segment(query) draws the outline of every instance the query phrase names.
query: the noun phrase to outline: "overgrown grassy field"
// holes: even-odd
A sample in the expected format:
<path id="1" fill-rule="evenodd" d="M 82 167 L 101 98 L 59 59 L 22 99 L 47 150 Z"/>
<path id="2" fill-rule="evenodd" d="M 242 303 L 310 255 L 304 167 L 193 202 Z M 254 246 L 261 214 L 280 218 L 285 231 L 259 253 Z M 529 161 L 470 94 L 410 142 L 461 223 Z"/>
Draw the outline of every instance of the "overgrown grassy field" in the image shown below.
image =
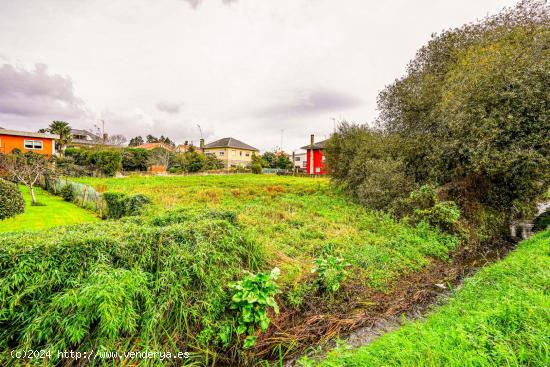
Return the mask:
<path id="1" fill-rule="evenodd" d="M 505 259 L 482 270 L 474 276 L 466 280 L 463 288 L 458 290 L 451 298 L 449 303 L 437 309 L 423 321 L 408 323 L 397 331 L 385 335 L 369 345 L 355 350 L 335 351 L 320 365 L 325 366 L 504 366 L 550 366 L 550 251 L 550 228 L 523 243 Z"/>
<path id="2" fill-rule="evenodd" d="M 387 288 L 399 275 L 412 270 L 418 270 L 429 263 L 431 257 L 446 258 L 449 251 L 457 246 L 457 239 L 425 227 L 412 228 L 395 222 L 382 214 L 368 211 L 334 190 L 324 178 L 317 179 L 268 175 L 226 175 L 222 176 L 170 176 L 166 177 L 136 176 L 125 178 L 81 178 L 75 180 L 92 186 L 99 191 L 112 191 L 128 193 L 141 193 L 150 197 L 156 205 L 151 212 L 158 213 L 170 208 L 186 211 L 193 211 L 205 209 L 226 210 L 235 212 L 244 237 L 261 245 L 269 264 L 282 268 L 282 282 L 296 282 L 310 274 L 312 259 L 326 252 L 333 252 L 345 258 L 353 267 L 354 279 L 359 283 L 368 283 L 371 287 Z"/>
<path id="3" fill-rule="evenodd" d="M 423 269 L 436 259 L 446 259 L 451 251 L 458 246 L 458 239 L 426 226 L 413 227 L 394 221 L 384 214 L 368 211 L 328 187 L 328 180 L 320 179 L 251 175 L 226 176 L 140 177 L 77 180 L 104 192 L 142 193 L 154 200 L 151 208 L 143 216 L 63 227 L 37 232 L 31 237 L 24 232 L 0 233 L 0 365 L 28 360 L 13 361 L 10 352 L 29 350 L 46 350 L 52 352 L 45 365 L 78 363 L 82 360 L 61 360 L 56 351 L 186 351 L 190 353 L 186 363 L 201 365 L 242 365 L 258 362 L 258 356 L 243 347 L 242 338 L 237 336 L 239 322 L 246 321 L 246 308 L 239 320 L 230 285 L 247 277 L 248 272 L 261 273 L 280 266 L 279 291 L 275 299 L 286 315 L 324 308 L 328 315 L 333 309 L 343 311 L 351 298 L 368 290 L 391 291 L 396 281 L 405 274 Z M 278 345 L 289 351 L 301 342 L 298 335 L 267 342 L 262 339 L 259 344 L 270 350 Z M 172 365 L 172 361 L 136 358 L 123 361 L 144 366 Z M 310 272 L 314 266 L 323 267 L 320 258 L 336 261 L 324 271 Z M 330 287 L 341 281 L 339 292 L 329 293 L 324 282 L 331 276 Z M 92 365 L 111 365 L 113 360 L 93 359 Z M 258 316 L 276 318 L 271 307 Z M 336 268 L 347 269 L 347 277 L 341 278 Z M 361 301 L 368 307 L 373 303 L 366 299 Z M 249 296 L 247 300 L 254 302 L 258 298 Z M 260 337 L 258 323 L 255 329 Z"/>
<path id="4" fill-rule="evenodd" d="M 71 203 L 66 202 L 61 198 L 53 195 L 39 188 L 35 188 L 35 195 L 40 206 L 31 206 L 32 201 L 30 193 L 26 187 L 21 185 L 20 187 L 26 204 L 24 213 L 8 219 L 0 220 L 0 232 L 31 230 L 40 230 L 58 226 L 99 221 L 99 218 L 92 212 L 83 209 Z"/>

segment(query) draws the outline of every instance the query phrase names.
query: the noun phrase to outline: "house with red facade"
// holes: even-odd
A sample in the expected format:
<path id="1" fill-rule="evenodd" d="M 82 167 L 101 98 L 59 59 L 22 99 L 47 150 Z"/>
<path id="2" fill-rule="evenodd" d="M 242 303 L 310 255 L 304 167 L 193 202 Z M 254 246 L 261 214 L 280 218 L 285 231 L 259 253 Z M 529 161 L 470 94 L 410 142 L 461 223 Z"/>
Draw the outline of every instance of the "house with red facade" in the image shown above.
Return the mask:
<path id="1" fill-rule="evenodd" d="M 306 165 L 305 169 L 308 174 L 317 175 L 322 175 L 327 174 L 327 171 L 325 165 L 324 147 L 327 140 L 325 140 L 315 143 L 314 140 L 314 135 L 311 135 L 310 140 L 310 144 L 301 148 L 307 151 L 306 156 Z"/>

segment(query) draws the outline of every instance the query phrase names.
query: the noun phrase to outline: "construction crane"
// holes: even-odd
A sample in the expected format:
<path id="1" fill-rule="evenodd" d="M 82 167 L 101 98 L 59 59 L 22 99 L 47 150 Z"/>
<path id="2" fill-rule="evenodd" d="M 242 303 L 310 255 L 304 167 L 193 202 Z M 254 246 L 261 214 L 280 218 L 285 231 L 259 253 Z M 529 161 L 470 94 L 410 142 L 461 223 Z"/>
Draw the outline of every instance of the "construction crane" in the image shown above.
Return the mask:
<path id="1" fill-rule="evenodd" d="M 200 134 L 200 141 L 199 146 L 202 150 L 204 144 L 204 140 L 202 130 L 200 125 L 198 124 L 195 125 L 198 127 Z"/>
<path id="2" fill-rule="evenodd" d="M 200 134 L 200 138 L 203 139 L 203 135 L 201 127 L 199 124 L 196 124 L 197 128 L 198 127 Z"/>

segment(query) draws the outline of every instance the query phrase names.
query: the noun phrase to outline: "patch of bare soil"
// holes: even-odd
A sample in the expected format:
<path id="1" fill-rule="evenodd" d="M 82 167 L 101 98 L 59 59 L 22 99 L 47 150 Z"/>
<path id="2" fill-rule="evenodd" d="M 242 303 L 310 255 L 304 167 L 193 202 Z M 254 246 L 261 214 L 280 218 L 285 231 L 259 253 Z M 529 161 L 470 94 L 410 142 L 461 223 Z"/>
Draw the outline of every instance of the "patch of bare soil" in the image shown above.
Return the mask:
<path id="1" fill-rule="evenodd" d="M 261 336 L 252 354 L 260 358 L 274 360 L 285 359 L 288 365 L 294 365 L 297 357 L 304 354 L 307 349 L 314 346 L 323 347 L 331 346 L 331 342 L 337 337 L 346 339 L 352 346 L 364 345 L 381 335 L 398 327 L 404 317 L 408 319 L 418 318 L 452 289 L 460 285 L 464 277 L 484 266 L 503 257 L 513 248 L 513 243 L 473 252 L 463 249 L 453 254 L 450 261 L 435 260 L 423 271 L 410 273 L 400 279 L 387 293 L 362 286 L 356 286 L 351 289 L 343 289 L 344 296 L 336 305 L 324 306 L 327 302 L 311 302 L 302 310 L 283 309 L 278 317 L 274 319 L 267 333 Z"/>

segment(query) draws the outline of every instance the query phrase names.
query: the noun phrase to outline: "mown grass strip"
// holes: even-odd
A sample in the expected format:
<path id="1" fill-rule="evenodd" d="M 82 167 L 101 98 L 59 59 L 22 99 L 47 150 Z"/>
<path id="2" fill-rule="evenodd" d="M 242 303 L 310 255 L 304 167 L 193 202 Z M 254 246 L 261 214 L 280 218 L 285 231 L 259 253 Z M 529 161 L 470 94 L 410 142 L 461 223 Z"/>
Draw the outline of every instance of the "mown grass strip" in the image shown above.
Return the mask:
<path id="1" fill-rule="evenodd" d="M 330 353 L 327 359 L 319 364 L 326 367 L 339 366 L 544 366 L 550 365 L 550 229 L 522 243 L 505 259 L 484 269 L 465 281 L 464 286 L 453 295 L 449 303 L 437 309 L 423 321 L 410 322 L 394 332 L 387 334 L 367 346 L 352 350 L 336 350 Z"/>
<path id="2" fill-rule="evenodd" d="M 11 218 L 0 220 L 0 232 L 31 230 L 40 230 L 58 226 L 82 223 L 95 222 L 100 220 L 93 212 L 80 208 L 76 205 L 65 201 L 60 197 L 54 196 L 39 188 L 35 188 L 35 192 L 39 206 L 31 206 L 32 201 L 29 190 L 25 186 L 20 186 L 26 204 L 24 213 Z"/>

